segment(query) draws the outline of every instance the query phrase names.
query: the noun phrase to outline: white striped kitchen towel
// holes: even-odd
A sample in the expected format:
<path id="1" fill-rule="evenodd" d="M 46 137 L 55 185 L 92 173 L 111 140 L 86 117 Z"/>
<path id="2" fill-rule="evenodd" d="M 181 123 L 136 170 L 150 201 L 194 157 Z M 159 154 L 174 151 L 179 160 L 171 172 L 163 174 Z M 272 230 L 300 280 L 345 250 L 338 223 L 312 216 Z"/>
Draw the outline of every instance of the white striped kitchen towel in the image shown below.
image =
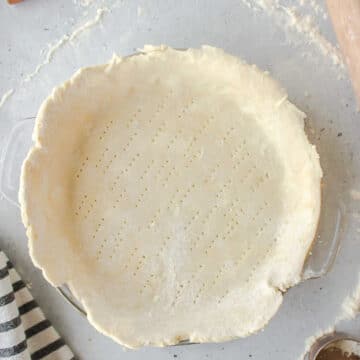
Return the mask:
<path id="1" fill-rule="evenodd" d="M 39 359 L 50 360 L 73 360 L 75 358 L 72 352 L 46 318 L 24 283 L 5 254 L 0 249 L 0 360 L 35 360 Z"/>

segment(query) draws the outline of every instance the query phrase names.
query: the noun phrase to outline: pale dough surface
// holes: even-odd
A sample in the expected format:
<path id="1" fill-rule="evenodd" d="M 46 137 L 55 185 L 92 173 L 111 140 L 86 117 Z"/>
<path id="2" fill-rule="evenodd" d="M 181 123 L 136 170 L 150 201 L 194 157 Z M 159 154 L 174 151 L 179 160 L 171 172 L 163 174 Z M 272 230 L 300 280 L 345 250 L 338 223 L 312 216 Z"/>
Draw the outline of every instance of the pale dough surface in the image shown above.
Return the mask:
<path id="1" fill-rule="evenodd" d="M 100 331 L 129 347 L 148 345 L 163 346 L 187 339 L 193 342 L 222 341 L 251 334 L 265 326 L 282 302 L 282 291 L 299 282 L 304 261 L 315 234 L 320 210 L 321 168 L 316 150 L 308 141 L 303 129 L 304 114 L 288 101 L 286 93 L 269 75 L 220 50 L 208 46 L 182 51 L 169 48 L 147 46 L 140 55 L 125 58 L 115 57 L 109 64 L 82 69 L 50 95 L 39 110 L 34 133 L 34 146 L 23 165 L 20 193 L 23 220 L 29 237 L 30 252 L 35 264 L 42 269 L 47 280 L 56 286 L 66 283 L 82 303 L 92 324 Z"/>

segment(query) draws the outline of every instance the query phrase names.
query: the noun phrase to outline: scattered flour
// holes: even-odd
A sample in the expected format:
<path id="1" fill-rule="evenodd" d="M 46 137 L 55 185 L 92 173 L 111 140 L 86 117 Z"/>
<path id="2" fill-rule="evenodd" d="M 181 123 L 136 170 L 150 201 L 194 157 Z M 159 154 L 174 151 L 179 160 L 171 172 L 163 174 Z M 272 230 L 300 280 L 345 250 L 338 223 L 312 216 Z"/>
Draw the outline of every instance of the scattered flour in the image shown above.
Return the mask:
<path id="1" fill-rule="evenodd" d="M 360 310 L 360 277 L 358 283 L 358 284 L 352 294 L 345 298 L 345 299 L 342 304 L 341 311 L 341 312 L 336 319 L 336 323 L 339 323 L 340 321 L 353 319 L 354 318 L 359 314 Z"/>
<path id="2" fill-rule="evenodd" d="M 11 97 L 14 92 L 14 89 L 11 89 L 9 90 L 3 94 L 1 98 L 0 99 L 0 108 L 4 105 L 7 100 Z"/>
<path id="3" fill-rule="evenodd" d="M 351 190 L 350 191 L 350 195 L 353 200 L 360 200 L 360 191 L 353 189 Z"/>
<path id="4" fill-rule="evenodd" d="M 314 12 L 315 14 L 320 16 L 324 19 L 327 19 L 328 17 L 326 10 L 322 7 L 318 0 L 300 0 L 299 3 L 302 6 L 307 6 L 311 8 Z"/>
<path id="5" fill-rule="evenodd" d="M 101 8 L 97 10 L 96 16 L 93 19 L 86 22 L 82 25 L 77 28 L 69 35 L 65 34 L 58 40 L 54 43 L 49 45 L 48 50 L 45 52 L 44 59 L 40 64 L 38 64 L 34 71 L 25 77 L 25 82 L 30 81 L 34 76 L 38 74 L 41 69 L 46 65 L 50 63 L 54 56 L 56 52 L 66 44 L 73 41 L 80 36 L 83 32 L 99 23 L 104 15 L 109 10 L 106 8 Z"/>
<path id="6" fill-rule="evenodd" d="M 323 55 L 330 57 L 334 65 L 344 68 L 344 64 L 342 56 L 339 49 L 326 39 L 321 33 L 318 26 L 314 22 L 313 18 L 309 15 L 302 16 L 297 13 L 294 9 L 283 7 L 283 11 L 287 14 L 288 20 L 288 25 L 294 29 L 299 33 L 304 35 L 310 43 L 316 46 L 320 50 Z"/>
<path id="7" fill-rule="evenodd" d="M 321 54 L 330 58 L 334 66 L 340 69 L 344 69 L 345 68 L 343 59 L 340 50 L 327 39 L 322 34 L 319 27 L 316 23 L 313 16 L 309 14 L 304 14 L 300 7 L 307 5 L 315 15 L 320 13 L 323 18 L 326 14 L 325 10 L 315 1 L 311 0 L 304 0 L 299 2 L 297 7 L 295 6 L 290 7 L 285 5 L 279 0 L 242 0 L 243 3 L 251 9 L 255 11 L 262 11 L 273 18 L 274 21 L 286 31 L 293 31 L 304 37 L 306 41 L 316 47 Z"/>
<path id="8" fill-rule="evenodd" d="M 95 1 L 93 0 L 74 0 L 74 2 L 79 4 L 84 7 L 86 7 L 90 5 Z"/>
<path id="9" fill-rule="evenodd" d="M 305 343 L 305 351 L 298 360 L 303 360 L 313 344 L 316 340 L 324 335 L 331 333 L 335 331 L 335 326 L 342 321 L 346 320 L 350 320 L 354 318 L 359 314 L 360 310 L 360 277 L 359 279 L 358 284 L 352 294 L 345 298 L 341 307 L 340 314 L 336 317 L 334 326 L 330 327 L 325 330 L 318 331 L 316 334 L 308 338 Z M 360 345 L 352 341 L 344 340 L 340 340 L 328 347 L 335 347 L 341 350 L 345 353 L 349 353 L 360 354 Z"/>
<path id="10" fill-rule="evenodd" d="M 360 213 L 358 212 L 352 212 L 351 215 L 358 221 L 360 221 Z"/>
<path id="11" fill-rule="evenodd" d="M 138 5 L 137 10 L 137 16 L 139 17 L 143 15 L 144 13 L 144 8 L 142 6 Z"/>

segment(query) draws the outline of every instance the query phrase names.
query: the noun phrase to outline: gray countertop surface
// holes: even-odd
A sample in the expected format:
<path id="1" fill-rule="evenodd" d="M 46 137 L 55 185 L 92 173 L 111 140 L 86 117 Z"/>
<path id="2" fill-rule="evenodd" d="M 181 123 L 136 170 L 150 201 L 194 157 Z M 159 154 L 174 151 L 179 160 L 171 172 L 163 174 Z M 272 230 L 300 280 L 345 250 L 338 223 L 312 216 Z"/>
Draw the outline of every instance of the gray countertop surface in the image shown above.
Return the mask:
<path id="1" fill-rule="evenodd" d="M 0 142 L 3 194 L 0 198 L 0 246 L 12 260 L 24 279 L 30 284 L 34 295 L 46 314 L 80 359 L 223 359 L 296 360 L 303 353 L 307 338 L 334 325 L 344 299 L 359 283 L 360 226 L 360 141 L 360 119 L 346 70 L 337 65 L 333 49 L 327 46 L 336 43 L 329 21 L 324 14 L 324 1 L 214 0 L 141 1 L 137 0 L 70 0 L 64 1 L 28 0 L 15 6 L 10 6 L 2 0 L 0 6 Z M 127 55 L 146 44 L 163 44 L 180 48 L 197 47 L 203 44 L 218 46 L 268 71 L 288 90 L 290 99 L 308 115 L 307 126 L 309 136 L 319 151 L 324 172 L 324 212 L 338 211 L 342 214 L 339 235 L 341 246 L 334 265 L 328 274 L 319 279 L 305 281 L 287 292 L 280 310 L 265 329 L 254 336 L 226 343 L 179 346 L 160 349 L 147 348 L 134 351 L 126 350 L 98 332 L 44 280 L 40 271 L 34 267 L 29 256 L 26 237 L 16 200 L 20 164 L 30 144 L 31 129 L 40 104 L 54 87 L 70 77 L 79 67 L 107 62 L 113 54 Z M 337 329 L 360 335 L 360 320 L 339 322 Z M 333 228 L 334 216 L 326 216 L 329 228 Z"/>

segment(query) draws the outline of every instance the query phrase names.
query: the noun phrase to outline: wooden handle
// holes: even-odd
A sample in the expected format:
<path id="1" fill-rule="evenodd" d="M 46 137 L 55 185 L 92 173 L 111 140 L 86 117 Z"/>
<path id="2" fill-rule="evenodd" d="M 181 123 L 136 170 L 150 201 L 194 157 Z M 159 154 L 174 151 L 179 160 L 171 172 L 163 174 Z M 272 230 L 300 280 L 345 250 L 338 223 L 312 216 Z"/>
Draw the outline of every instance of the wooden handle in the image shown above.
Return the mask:
<path id="1" fill-rule="evenodd" d="M 348 67 L 358 101 L 360 107 L 360 0 L 327 0 L 327 5 L 342 52 L 346 63 Z"/>

